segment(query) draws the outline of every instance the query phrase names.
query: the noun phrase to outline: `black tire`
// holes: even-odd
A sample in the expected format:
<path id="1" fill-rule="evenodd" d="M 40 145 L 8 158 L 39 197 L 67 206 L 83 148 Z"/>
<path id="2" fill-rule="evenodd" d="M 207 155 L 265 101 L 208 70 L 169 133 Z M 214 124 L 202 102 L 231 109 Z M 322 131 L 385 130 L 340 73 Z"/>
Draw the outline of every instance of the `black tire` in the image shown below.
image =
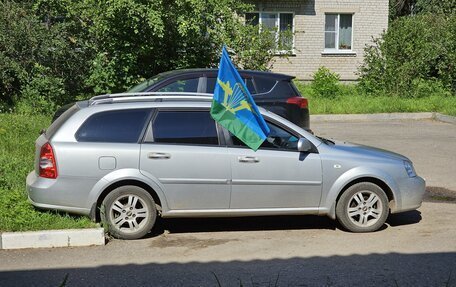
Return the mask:
<path id="1" fill-rule="evenodd" d="M 102 222 L 108 226 L 108 230 L 111 235 L 116 238 L 129 240 L 142 238 L 148 233 L 150 232 L 156 222 L 157 214 L 155 203 L 151 195 L 145 190 L 137 186 L 126 185 L 117 188 L 111 191 L 105 198 L 102 203 L 101 216 Z M 123 207 L 119 207 L 121 203 Z"/>
<path id="2" fill-rule="evenodd" d="M 384 191 L 376 184 L 368 182 L 362 182 L 350 186 L 340 197 L 336 205 L 336 217 L 343 228 L 349 231 L 357 233 L 370 232 L 376 231 L 382 227 L 388 217 L 389 211 L 388 198 Z M 368 201 L 370 197 L 376 203 L 370 204 Z M 375 200 L 375 196 L 371 197 L 372 194 L 377 196 L 377 200 Z"/>

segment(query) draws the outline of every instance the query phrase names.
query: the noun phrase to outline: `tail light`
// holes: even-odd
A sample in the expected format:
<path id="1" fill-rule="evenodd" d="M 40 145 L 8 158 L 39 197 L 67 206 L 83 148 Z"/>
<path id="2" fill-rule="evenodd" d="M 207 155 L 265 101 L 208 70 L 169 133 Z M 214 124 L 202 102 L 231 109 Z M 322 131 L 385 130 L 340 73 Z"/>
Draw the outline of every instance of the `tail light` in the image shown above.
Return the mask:
<path id="1" fill-rule="evenodd" d="M 308 100 L 306 98 L 300 97 L 294 97 L 287 99 L 287 103 L 290 104 L 297 105 L 300 109 L 308 108 Z"/>
<path id="2" fill-rule="evenodd" d="M 58 175 L 55 157 L 54 152 L 51 145 L 47 143 L 42 146 L 40 151 L 39 168 L 39 176 L 45 178 L 56 179 Z"/>

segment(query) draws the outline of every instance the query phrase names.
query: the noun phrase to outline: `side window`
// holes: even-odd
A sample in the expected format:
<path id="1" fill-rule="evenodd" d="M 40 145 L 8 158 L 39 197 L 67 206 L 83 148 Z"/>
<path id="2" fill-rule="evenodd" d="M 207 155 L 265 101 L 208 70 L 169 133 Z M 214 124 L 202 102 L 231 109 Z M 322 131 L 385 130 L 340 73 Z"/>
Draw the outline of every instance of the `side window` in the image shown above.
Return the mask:
<path id="1" fill-rule="evenodd" d="M 133 110 L 124 110 L 101 112 L 93 115 L 87 119 L 75 134 L 75 138 L 80 142 L 99 142 L 122 143 L 137 143 L 140 137 L 150 113 L 150 110 L 144 109 L 135 109 Z"/>
<path id="2" fill-rule="evenodd" d="M 159 89 L 158 92 L 197 92 L 198 86 L 199 78 L 192 78 L 190 79 L 186 79 L 178 80 L 167 85 Z"/>
<path id="3" fill-rule="evenodd" d="M 274 124 L 267 122 L 270 129 L 270 133 L 267 139 L 263 143 L 260 147 L 260 149 L 271 149 L 284 150 L 297 151 L 297 146 L 299 138 L 290 133 L 284 129 Z M 231 134 L 232 141 L 234 146 L 243 147 L 247 146 L 242 142 L 238 138 Z"/>
<path id="4" fill-rule="evenodd" d="M 216 80 L 216 78 L 212 77 L 208 77 L 207 80 L 206 92 L 209 93 L 213 93 L 215 88 Z M 244 78 L 244 80 L 249 91 L 252 95 L 256 94 L 256 91 L 253 82 L 252 78 Z"/>
<path id="5" fill-rule="evenodd" d="M 219 143 L 217 131 L 215 122 L 208 111 L 159 111 L 155 118 L 152 126 L 153 142 L 158 143 L 187 144 L 219 145 Z"/>

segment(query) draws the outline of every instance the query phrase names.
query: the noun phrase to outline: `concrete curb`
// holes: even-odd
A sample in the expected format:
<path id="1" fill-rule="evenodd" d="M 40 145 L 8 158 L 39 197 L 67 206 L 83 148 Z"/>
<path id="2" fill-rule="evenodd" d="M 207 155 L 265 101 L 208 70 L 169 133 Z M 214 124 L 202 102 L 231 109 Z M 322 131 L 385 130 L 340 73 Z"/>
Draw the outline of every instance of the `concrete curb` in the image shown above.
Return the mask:
<path id="1" fill-rule="evenodd" d="M 456 117 L 452 116 L 450 116 L 438 113 L 434 113 L 434 119 L 440 121 L 453 124 L 456 124 Z"/>
<path id="2" fill-rule="evenodd" d="M 439 113 L 427 112 L 421 113 L 389 113 L 367 114 L 343 114 L 321 115 L 310 115 L 310 122 L 328 122 L 351 121 L 379 121 L 402 120 L 415 120 L 432 119 L 448 123 L 456 124 L 456 117 L 445 115 Z"/>
<path id="3" fill-rule="evenodd" d="M 25 232 L 5 232 L 0 234 L 0 249 L 14 249 L 37 248 L 69 247 L 100 245 L 105 245 L 104 228 L 93 228 L 91 229 L 79 229 L 57 230 L 49 230 Z"/>

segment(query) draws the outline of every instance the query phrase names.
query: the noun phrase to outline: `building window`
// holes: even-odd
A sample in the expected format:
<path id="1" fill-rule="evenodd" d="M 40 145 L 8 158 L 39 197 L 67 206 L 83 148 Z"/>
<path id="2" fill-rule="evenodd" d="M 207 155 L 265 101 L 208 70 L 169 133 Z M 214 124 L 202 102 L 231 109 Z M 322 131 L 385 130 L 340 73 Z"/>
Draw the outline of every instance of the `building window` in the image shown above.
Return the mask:
<path id="1" fill-rule="evenodd" d="M 353 14 L 325 14 L 325 50 L 332 51 L 352 51 L 352 36 L 353 18 Z"/>
<path id="2" fill-rule="evenodd" d="M 253 13 L 246 13 L 245 17 L 246 23 L 255 26 L 259 25 L 263 29 L 269 29 L 276 39 L 277 45 L 278 50 L 292 50 L 294 46 L 293 40 L 293 30 L 294 32 L 293 17 L 294 17 L 293 13 L 266 12 L 255 12 Z"/>

